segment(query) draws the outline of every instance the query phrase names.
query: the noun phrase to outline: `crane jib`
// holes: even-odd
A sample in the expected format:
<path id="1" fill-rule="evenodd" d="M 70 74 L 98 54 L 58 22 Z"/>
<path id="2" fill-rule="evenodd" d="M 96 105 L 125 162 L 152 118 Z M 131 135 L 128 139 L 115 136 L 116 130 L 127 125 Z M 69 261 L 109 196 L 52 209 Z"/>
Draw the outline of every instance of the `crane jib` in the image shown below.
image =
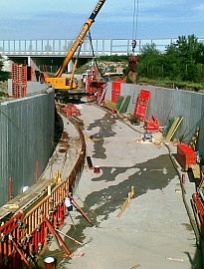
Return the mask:
<path id="1" fill-rule="evenodd" d="M 94 20 L 97 15 L 99 12 L 101 8 L 105 2 L 107 0 L 100 0 L 97 4 L 95 8 L 89 18 L 89 19 Z"/>
<path id="2" fill-rule="evenodd" d="M 55 77 L 60 77 L 64 71 L 67 65 L 70 61 L 78 48 L 83 42 L 86 34 L 90 28 L 95 18 L 99 12 L 106 0 L 99 0 L 95 8 L 91 14 L 91 16 L 87 20 L 81 30 L 74 42 L 73 42 L 66 55 L 62 64 L 59 68 L 55 75 Z"/>

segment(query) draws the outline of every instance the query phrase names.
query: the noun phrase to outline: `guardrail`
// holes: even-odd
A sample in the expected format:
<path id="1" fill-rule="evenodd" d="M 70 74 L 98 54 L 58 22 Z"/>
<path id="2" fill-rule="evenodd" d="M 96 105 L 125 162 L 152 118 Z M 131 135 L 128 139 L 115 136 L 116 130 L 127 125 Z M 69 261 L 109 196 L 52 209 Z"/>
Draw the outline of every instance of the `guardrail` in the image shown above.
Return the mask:
<path id="1" fill-rule="evenodd" d="M 62 40 L 41 40 L 35 39 L 37 40 L 0 40 L 0 54 L 5 55 L 14 55 L 19 56 L 23 55 L 32 56 L 64 56 L 70 46 L 74 40 L 60 39 Z M 84 43 L 83 43 L 81 48 L 80 57 L 84 57 L 89 56 L 93 54 L 92 49 L 93 45 L 94 51 L 95 56 L 105 55 L 112 55 L 116 54 L 120 55 L 125 54 L 132 54 L 132 40 L 128 39 L 102 39 L 92 40 L 92 44 L 90 43 L 89 39 L 85 39 Z M 140 54 L 143 46 L 149 44 L 155 44 L 158 51 L 164 52 L 167 46 L 172 43 L 176 42 L 177 38 L 168 38 L 164 39 L 141 39 L 137 40 L 137 45 L 134 52 Z M 200 42 L 204 42 L 204 39 L 199 39 Z"/>

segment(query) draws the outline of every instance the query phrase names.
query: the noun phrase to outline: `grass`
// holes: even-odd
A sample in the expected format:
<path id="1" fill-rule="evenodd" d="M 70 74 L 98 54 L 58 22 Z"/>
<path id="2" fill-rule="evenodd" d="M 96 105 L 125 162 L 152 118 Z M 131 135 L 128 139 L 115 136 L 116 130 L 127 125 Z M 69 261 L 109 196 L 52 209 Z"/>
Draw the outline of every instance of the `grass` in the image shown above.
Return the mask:
<path id="1" fill-rule="evenodd" d="M 164 87 L 176 89 L 176 88 L 185 90 L 194 91 L 198 92 L 204 90 L 204 83 L 197 83 L 186 81 L 174 81 L 167 79 L 151 79 L 143 77 L 140 77 L 139 79 L 139 83 L 147 83 L 151 85 L 161 86 Z"/>

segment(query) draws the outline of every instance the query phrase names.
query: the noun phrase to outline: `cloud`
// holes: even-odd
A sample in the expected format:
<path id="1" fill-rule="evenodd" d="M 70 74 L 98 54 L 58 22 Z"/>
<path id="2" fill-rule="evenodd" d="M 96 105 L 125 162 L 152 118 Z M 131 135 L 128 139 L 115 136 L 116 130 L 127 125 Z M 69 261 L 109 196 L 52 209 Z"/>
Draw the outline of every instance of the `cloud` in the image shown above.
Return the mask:
<path id="1" fill-rule="evenodd" d="M 195 5 L 194 10 L 203 11 L 204 11 L 204 3 L 199 4 Z"/>

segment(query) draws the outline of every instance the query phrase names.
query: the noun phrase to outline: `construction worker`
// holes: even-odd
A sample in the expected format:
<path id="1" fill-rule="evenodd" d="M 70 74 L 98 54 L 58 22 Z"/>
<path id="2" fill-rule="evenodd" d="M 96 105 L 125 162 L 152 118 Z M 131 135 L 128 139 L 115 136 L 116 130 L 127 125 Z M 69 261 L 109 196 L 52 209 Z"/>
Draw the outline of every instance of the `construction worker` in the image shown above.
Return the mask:
<path id="1" fill-rule="evenodd" d="M 70 218 L 74 227 L 75 230 L 76 228 L 76 227 L 73 219 L 71 213 L 71 211 L 73 211 L 72 195 L 71 191 L 65 198 L 65 205 L 67 209 L 68 213 L 68 215 Z"/>
<path id="2" fill-rule="evenodd" d="M 73 207 L 72 200 L 73 199 L 69 198 L 72 197 L 71 193 L 70 192 L 70 197 L 69 197 L 69 196 L 68 194 L 65 198 L 65 205 L 67 209 L 68 212 L 73 211 Z"/>

